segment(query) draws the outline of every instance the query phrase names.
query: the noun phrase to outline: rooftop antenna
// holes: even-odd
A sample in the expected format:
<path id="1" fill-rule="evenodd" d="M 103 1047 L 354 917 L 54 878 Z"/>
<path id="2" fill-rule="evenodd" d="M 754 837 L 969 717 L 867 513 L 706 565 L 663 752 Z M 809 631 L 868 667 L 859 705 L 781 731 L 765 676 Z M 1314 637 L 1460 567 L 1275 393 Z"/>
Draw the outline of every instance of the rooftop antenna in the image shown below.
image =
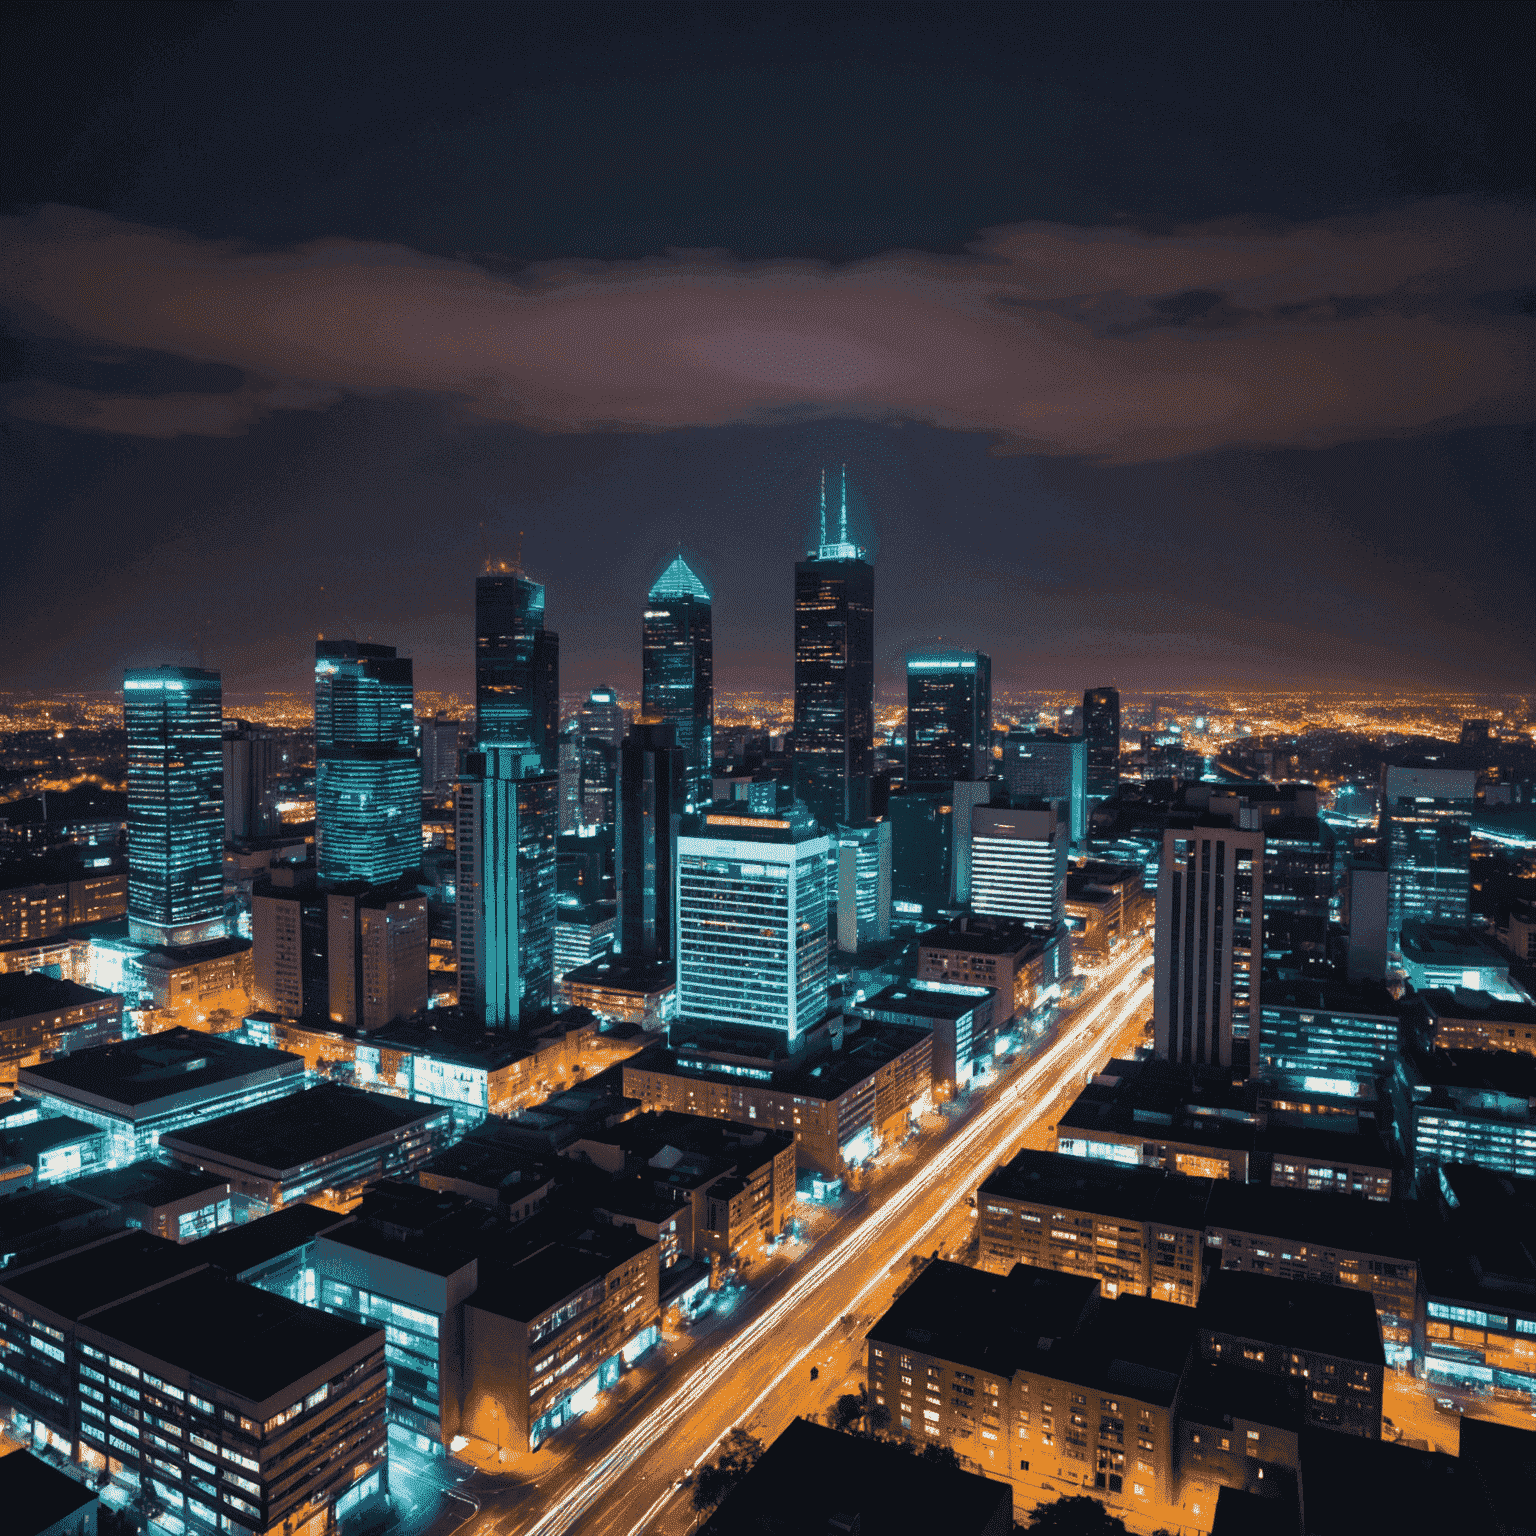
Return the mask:
<path id="1" fill-rule="evenodd" d="M 524 531 L 520 530 L 518 536 L 517 550 L 514 567 L 514 573 L 522 577 L 523 573 L 522 551 L 524 535 Z"/>
<path id="2" fill-rule="evenodd" d="M 820 515 L 820 531 L 819 546 L 825 546 L 827 542 L 826 509 L 826 479 L 825 466 L 821 470 Z"/>
<path id="3" fill-rule="evenodd" d="M 844 462 L 842 469 L 841 506 L 839 534 L 839 543 L 848 544 L 847 511 L 846 465 Z"/>

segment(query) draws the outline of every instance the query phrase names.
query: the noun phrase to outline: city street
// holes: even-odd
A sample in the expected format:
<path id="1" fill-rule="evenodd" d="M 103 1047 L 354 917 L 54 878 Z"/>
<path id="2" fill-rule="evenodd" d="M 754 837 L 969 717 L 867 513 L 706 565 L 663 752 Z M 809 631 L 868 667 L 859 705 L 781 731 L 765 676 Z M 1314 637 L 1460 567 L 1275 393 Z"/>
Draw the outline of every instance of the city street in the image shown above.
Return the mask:
<path id="1" fill-rule="evenodd" d="M 797 1414 L 824 1411 L 862 1361 L 863 1329 L 888 1303 L 915 1256 L 962 1248 L 969 1242 L 969 1194 L 1036 1124 L 1115 1048 L 1126 1049 L 1150 996 L 1150 978 L 1141 974 L 1150 952 L 1144 940 L 1103 968 L 1084 997 L 1063 1010 L 1046 1044 L 1006 1068 L 998 1081 L 906 1146 L 868 1180 L 841 1221 L 737 1302 L 734 1328 L 716 1330 L 628 1397 L 625 1411 L 588 1419 L 521 1461 L 510 1476 L 480 1475 L 471 1486 L 480 1510 L 468 1520 L 460 1509 L 444 1510 L 433 1530 L 442 1533 L 461 1526 L 466 1536 L 553 1536 L 577 1530 L 611 1536 L 686 1532 L 694 1521 L 688 1492 L 678 1485 L 734 1425 L 745 1425 L 767 1442 Z"/>

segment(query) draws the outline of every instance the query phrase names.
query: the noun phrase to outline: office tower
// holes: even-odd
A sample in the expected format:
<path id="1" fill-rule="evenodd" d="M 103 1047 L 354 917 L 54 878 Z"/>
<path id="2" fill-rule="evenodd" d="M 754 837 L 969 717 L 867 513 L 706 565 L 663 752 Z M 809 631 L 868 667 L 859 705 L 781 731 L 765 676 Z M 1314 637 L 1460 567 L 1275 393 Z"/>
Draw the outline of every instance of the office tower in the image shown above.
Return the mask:
<path id="1" fill-rule="evenodd" d="M 1061 803 L 1072 846 L 1081 847 L 1086 837 L 1088 796 L 1087 791 L 1087 743 L 1083 737 L 1009 730 L 1003 745 L 1002 776 L 1010 796 L 1016 799 L 1043 798 Z"/>
<path id="2" fill-rule="evenodd" d="M 712 595 L 680 550 L 650 588 L 643 623 L 642 658 L 642 715 L 671 721 L 688 764 L 689 779 L 687 800 L 689 810 L 708 804 L 712 796 L 713 744 L 713 686 Z"/>
<path id="3" fill-rule="evenodd" d="M 287 866 L 255 881 L 252 894 L 253 1000 L 256 1007 L 292 1019 L 321 1020 L 372 1030 L 428 1007 L 428 899 L 406 881 L 387 886 L 318 887 L 312 874 Z"/>
<path id="4" fill-rule="evenodd" d="M 421 722 L 422 793 L 427 796 L 445 797 L 451 794 L 459 769 L 459 722 L 439 711 L 432 719 Z"/>
<path id="5" fill-rule="evenodd" d="M 907 656 L 906 785 L 913 789 L 945 787 L 957 780 L 982 780 L 991 770 L 991 720 L 990 657 L 980 652 L 932 651 Z"/>
<path id="6" fill-rule="evenodd" d="M 1470 828 L 1477 778 L 1474 770 L 1393 765 L 1384 766 L 1380 830 L 1389 872 L 1388 942 L 1395 948 L 1404 922 L 1414 920 L 1466 923 L 1469 915 L 1470 883 Z"/>
<path id="7" fill-rule="evenodd" d="M 1165 833 L 1157 898 L 1154 986 L 1154 1028 L 1158 1056 L 1184 1064 L 1230 1067 L 1236 1076 L 1248 1075 L 1250 1038 L 1257 1030 L 1259 1000 L 1254 950 L 1264 931 L 1264 834 L 1258 831 L 1198 823 L 1188 827 L 1170 827 Z"/>
<path id="8" fill-rule="evenodd" d="M 325 881 L 386 884 L 421 866 L 421 772 L 415 733 L 412 661 L 397 656 L 393 647 L 346 640 L 319 640 L 316 645 L 315 733 L 316 737 L 316 854 L 319 877 Z"/>
<path id="9" fill-rule="evenodd" d="M 794 770 L 796 795 L 825 827 L 859 824 L 870 817 L 873 764 L 873 633 L 874 571 L 861 548 L 849 540 L 846 470 L 842 475 L 839 510 L 830 522 L 824 473 L 822 483 L 819 544 L 795 569 L 795 693 Z"/>
<path id="10" fill-rule="evenodd" d="M 679 823 L 686 810 L 690 784 L 695 782 L 685 751 L 678 745 L 672 721 L 641 719 L 632 726 L 621 747 L 619 812 L 616 845 L 620 951 L 629 963 L 664 964 L 675 959 L 674 902 L 675 864 Z"/>
<path id="11" fill-rule="evenodd" d="M 124 717 L 128 743 L 128 907 L 130 940 L 151 945 L 183 945 L 224 936 L 223 863 L 224 834 L 221 679 L 218 672 L 163 666 L 124 673 Z"/>
<path id="12" fill-rule="evenodd" d="M 615 818 L 618 768 L 618 753 L 605 735 L 591 734 L 580 738 L 581 799 L 581 825 L 612 825 Z"/>
<path id="13" fill-rule="evenodd" d="M 562 732 L 558 740 L 557 769 L 559 808 L 559 829 L 561 833 L 575 832 L 583 825 L 582 808 L 582 773 L 581 736 L 577 722 L 571 722 Z"/>
<path id="14" fill-rule="evenodd" d="M 1345 898 L 1347 905 L 1348 943 L 1346 965 L 1347 978 L 1352 982 L 1364 980 L 1385 980 L 1388 955 L 1389 874 L 1386 868 L 1361 860 L 1350 863 L 1345 876 Z"/>
<path id="15" fill-rule="evenodd" d="M 1297 965 L 1306 959 L 1326 963 L 1334 886 L 1335 840 L 1332 828 L 1316 816 L 1263 817 L 1265 837 L 1265 922 L 1262 938 L 1265 958 Z"/>
<path id="16" fill-rule="evenodd" d="M 268 727 L 231 718 L 222 724 L 224 840 L 263 838 L 277 834 L 281 825 L 277 809 L 278 779 L 282 755 L 276 736 Z"/>
<path id="17" fill-rule="evenodd" d="M 545 628 L 545 588 L 522 574 L 502 571 L 476 578 L 476 745 L 481 748 L 508 746 L 538 750 L 545 771 L 555 771 L 559 729 L 558 634 Z"/>
<path id="18" fill-rule="evenodd" d="M 625 712 L 619 702 L 615 690 L 606 684 L 589 691 L 588 699 L 578 710 L 576 716 L 580 733 L 584 736 L 600 736 L 617 753 L 622 741 L 626 725 Z"/>
<path id="19" fill-rule="evenodd" d="M 456 926 L 460 1004 L 478 1012 L 489 1027 L 513 1028 L 532 1019 L 552 1004 L 557 881 L 556 848 L 559 808 L 557 775 L 542 772 L 539 754 L 533 749 L 492 747 L 467 755 L 456 798 L 457 909 Z"/>
<path id="20" fill-rule="evenodd" d="M 855 828 L 841 827 L 836 832 L 835 895 L 837 915 L 837 946 L 841 951 L 852 953 L 862 947 L 891 938 L 892 866 L 892 830 L 890 820 L 882 819 Z"/>
<path id="21" fill-rule="evenodd" d="M 1094 800 L 1114 798 L 1119 785 L 1120 705 L 1118 690 L 1111 688 L 1099 688 L 1085 691 L 1083 707 L 1083 728 L 1087 743 L 1088 758 L 1087 767 L 1089 797 Z"/>
<path id="22" fill-rule="evenodd" d="M 777 1032 L 793 1048 L 800 1034 L 820 1021 L 828 1009 L 828 912 L 827 869 L 830 839 L 801 806 L 776 815 L 743 815 L 739 802 L 721 802 L 683 821 L 677 851 L 678 1011 L 682 1018 Z"/>
<path id="23" fill-rule="evenodd" d="M 1068 824 L 1065 814 L 1052 803 L 1039 801 L 1018 806 L 976 806 L 971 813 L 971 904 L 975 913 L 1013 918 L 1038 927 L 1055 928 L 1065 918 L 1065 885 L 1068 849 Z"/>
<path id="24" fill-rule="evenodd" d="M 892 824 L 892 909 L 905 916 L 939 917 L 971 900 L 972 843 L 970 830 L 972 809 L 988 804 L 997 782 L 992 780 L 959 780 L 946 791 L 905 791 L 889 796 L 886 819 Z"/>

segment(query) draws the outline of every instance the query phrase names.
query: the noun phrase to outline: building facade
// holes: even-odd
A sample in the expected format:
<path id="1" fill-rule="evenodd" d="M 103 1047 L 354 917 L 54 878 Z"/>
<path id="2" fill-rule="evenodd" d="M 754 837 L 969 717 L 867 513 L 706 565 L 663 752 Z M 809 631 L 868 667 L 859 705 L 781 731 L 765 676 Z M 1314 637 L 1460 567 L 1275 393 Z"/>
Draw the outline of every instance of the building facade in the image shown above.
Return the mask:
<path id="1" fill-rule="evenodd" d="M 223 890 L 223 797 L 222 688 L 218 672 L 163 666 L 126 672 L 124 680 L 124 719 L 128 742 L 128 908 L 130 940 L 147 945 L 184 945 L 224 936 L 226 929 Z"/>
<path id="2" fill-rule="evenodd" d="M 836 835 L 835 888 L 829 893 L 836 906 L 836 940 L 838 949 L 848 953 L 891 938 L 892 876 L 892 831 L 890 822 L 884 818 L 855 827 L 838 827 Z"/>
<path id="3" fill-rule="evenodd" d="M 616 846 L 619 918 L 618 947 L 627 960 L 650 965 L 671 963 L 676 957 L 675 909 L 678 830 L 699 779 L 670 719 L 640 719 L 629 730 L 620 752 L 620 799 Z"/>
<path id="4" fill-rule="evenodd" d="M 1102 687 L 1085 691 L 1083 706 L 1083 730 L 1088 749 L 1088 795 L 1095 800 L 1114 798 L 1119 786 L 1120 702 L 1117 688 Z"/>
<path id="5" fill-rule="evenodd" d="M 1475 803 L 1476 773 L 1471 770 L 1389 765 L 1384 766 L 1380 832 L 1386 853 L 1389 879 L 1388 940 L 1394 949 L 1405 921 L 1465 923 L 1468 919 L 1471 881 L 1470 826 Z"/>
<path id="6" fill-rule="evenodd" d="M 545 628 L 545 590 L 542 584 L 504 569 L 482 575 L 476 579 L 476 747 L 523 747 L 539 751 L 545 770 L 555 771 L 559 725 L 559 635 Z"/>
<path id="7" fill-rule="evenodd" d="M 907 658 L 906 785 L 915 789 L 947 788 L 955 780 L 982 780 L 991 770 L 991 680 L 990 657 L 980 652 L 936 651 L 910 654 Z"/>
<path id="8" fill-rule="evenodd" d="M 1002 776 L 1010 796 L 1016 800 L 1043 799 L 1057 803 L 1068 825 L 1070 842 L 1075 847 L 1082 847 L 1086 836 L 1088 804 L 1087 777 L 1087 745 L 1084 737 L 1010 730 L 1003 743 Z"/>
<path id="9" fill-rule="evenodd" d="M 642 663 L 642 716 L 670 722 L 685 762 L 685 809 L 700 808 L 712 799 L 713 745 L 713 684 L 712 595 L 696 570 L 679 550 L 650 588 L 643 618 Z"/>
<path id="10" fill-rule="evenodd" d="M 1066 809 L 1048 801 L 1019 806 L 977 806 L 971 813 L 971 902 L 974 913 L 1013 919 L 1039 928 L 1054 929 L 1064 921 L 1069 832 Z"/>

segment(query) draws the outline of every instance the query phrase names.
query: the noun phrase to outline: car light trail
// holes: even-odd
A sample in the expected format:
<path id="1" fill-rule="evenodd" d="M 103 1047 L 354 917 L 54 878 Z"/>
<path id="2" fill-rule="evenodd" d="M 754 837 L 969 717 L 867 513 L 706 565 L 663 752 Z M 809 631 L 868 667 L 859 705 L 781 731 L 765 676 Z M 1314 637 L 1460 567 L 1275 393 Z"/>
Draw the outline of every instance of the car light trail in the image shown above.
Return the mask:
<path id="1" fill-rule="evenodd" d="M 1139 979 L 1134 970 L 1144 962 L 1143 946 L 1128 956 L 1123 973 L 1081 1019 L 1071 1019 L 1071 1030 L 1014 1081 L 1008 1084 L 969 1124 L 937 1148 L 927 1163 L 771 1304 L 634 1427 L 573 1486 L 527 1527 L 527 1536 L 564 1536 L 592 1503 L 684 1417 L 793 1312 L 805 1306 L 823 1283 L 867 1254 L 886 1229 L 942 1183 L 962 1184 L 993 1159 L 1002 1124 L 1025 1104 L 1050 1075 L 1066 1076 L 1061 1059 L 1083 1040 L 1068 1062 L 1073 1073 L 1084 1068 L 1097 1052 L 1096 1028 L 1117 1004 L 1115 1024 L 1126 1022 L 1151 994 L 1151 981 Z M 733 1414 L 733 1422 L 744 1422 L 829 1333 L 831 1325 L 789 1362 L 745 1410 Z M 928 1236 L 949 1212 L 940 1200 L 933 1216 L 919 1230 L 918 1239 Z M 867 1297 L 883 1277 L 883 1264 L 857 1300 Z M 1022 1128 L 1009 1125 L 1008 1137 Z M 648 1511 L 637 1530 L 654 1515 Z"/>

